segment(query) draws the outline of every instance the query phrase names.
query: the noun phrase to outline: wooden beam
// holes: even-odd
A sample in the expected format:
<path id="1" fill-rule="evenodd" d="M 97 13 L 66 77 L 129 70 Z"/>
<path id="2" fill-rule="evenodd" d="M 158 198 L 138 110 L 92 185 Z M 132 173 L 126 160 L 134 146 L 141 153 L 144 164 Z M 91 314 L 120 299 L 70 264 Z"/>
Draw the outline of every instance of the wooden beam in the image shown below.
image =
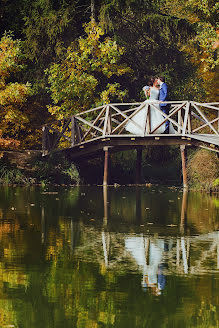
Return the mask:
<path id="1" fill-rule="evenodd" d="M 198 106 L 193 103 L 192 106 L 193 104 L 193 106 L 203 118 L 206 122 L 209 127 L 214 131 L 216 135 L 219 135 L 219 133 L 217 131 L 208 120 L 207 118 L 198 107 Z"/>
<path id="2" fill-rule="evenodd" d="M 103 182 L 103 186 L 107 186 L 108 184 L 108 179 L 109 171 L 108 173 L 109 165 L 109 147 L 104 147 L 104 169 Z"/>
<path id="3" fill-rule="evenodd" d="M 191 131 L 194 132 L 192 133 L 196 132 L 205 127 L 209 125 L 206 123 L 197 128 Z M 214 123 L 218 121 L 219 124 L 219 117 L 217 118 L 216 118 L 213 120 L 208 123 Z M 219 115 L 219 112 L 218 113 Z"/>
<path id="4" fill-rule="evenodd" d="M 76 118 L 80 117 L 80 115 L 86 114 L 100 109 L 105 107 L 107 105 L 101 105 L 101 106 L 87 110 L 79 113 L 75 115 Z"/>
<path id="5" fill-rule="evenodd" d="M 145 117 L 143 131 L 144 129 L 144 137 L 147 133 L 148 121 L 148 119 L 150 123 L 150 112 L 149 114 L 150 108 L 148 103 L 146 106 L 146 108 Z M 150 131 L 150 126 L 149 129 L 148 131 Z"/>
<path id="6" fill-rule="evenodd" d="M 108 124 L 109 112 L 109 105 L 107 105 L 105 116 L 104 122 L 103 135 L 104 137 L 106 134 Z"/>
<path id="7" fill-rule="evenodd" d="M 85 124 L 95 129 L 100 132 L 101 132 L 102 135 L 103 131 L 103 130 L 99 128 L 96 126 L 95 126 L 88 121 L 85 120 L 80 117 L 76 116 L 78 117 L 74 117 L 79 121 L 80 121 Z"/>
<path id="8" fill-rule="evenodd" d="M 187 102 L 186 107 L 184 119 L 184 122 L 183 126 L 182 135 L 185 135 L 186 131 L 186 128 L 189 114 L 190 106 L 190 102 Z"/>
<path id="9" fill-rule="evenodd" d="M 67 119 L 67 120 L 59 136 L 57 137 L 52 146 L 52 149 L 54 149 L 63 135 L 67 128 L 71 120 L 71 118 Z"/>
<path id="10" fill-rule="evenodd" d="M 181 154 L 182 166 L 183 182 L 183 188 L 188 188 L 187 170 L 186 165 L 186 147 L 185 145 L 181 145 L 180 148 Z"/>
<path id="11" fill-rule="evenodd" d="M 182 126 L 182 112 L 181 108 L 178 112 L 178 122 L 179 126 Z M 178 134 L 180 134 L 181 130 L 178 126 Z"/>
<path id="12" fill-rule="evenodd" d="M 106 109 L 106 106 L 104 106 L 104 107 L 100 113 L 99 113 L 97 117 L 92 123 L 92 125 L 95 125 L 98 120 L 99 120 Z M 88 128 L 90 129 L 85 133 L 83 140 L 85 139 L 88 134 L 89 136 L 89 134 L 91 131 L 93 127 Z"/>
<path id="13" fill-rule="evenodd" d="M 75 118 L 73 115 L 71 118 L 71 146 L 72 148 L 75 144 Z"/>
<path id="14" fill-rule="evenodd" d="M 177 122 L 172 119 L 171 120 L 171 116 L 172 116 L 178 112 L 185 104 L 182 105 L 176 109 L 172 113 L 168 115 L 163 112 L 152 104 L 150 104 L 152 107 L 162 114 L 165 118 L 163 122 L 162 122 L 154 128 L 151 132 L 152 135 L 159 127 L 160 127 L 164 124 L 165 124 L 167 120 L 168 120 L 178 127 L 178 128 L 182 130 L 182 128 Z"/>
<path id="15" fill-rule="evenodd" d="M 219 106 L 219 102 L 217 103 L 203 103 L 195 102 L 191 102 L 192 104 L 196 104 L 195 105 L 204 107 L 218 111 L 219 111 L 219 107 L 218 107 L 212 105 L 217 104 Z"/>
<path id="16" fill-rule="evenodd" d="M 130 120 L 135 126 L 139 128 L 143 131 L 142 127 L 130 118 L 132 117 L 136 114 L 144 107 L 145 103 L 143 103 L 142 106 L 140 106 L 137 111 L 133 113 L 129 116 L 126 115 L 121 111 L 117 108 L 111 105 L 110 106 L 116 111 L 122 115 L 120 116 L 123 116 L 126 120 L 124 121 L 111 132 L 114 133 L 119 128 L 123 125 Z"/>
<path id="17" fill-rule="evenodd" d="M 71 142 L 71 138 L 64 135 L 64 133 L 62 134 L 59 130 L 54 128 L 50 126 L 49 128 L 48 126 L 48 130 L 52 130 L 53 131 L 60 136 L 60 139 L 62 137 L 67 140 Z"/>

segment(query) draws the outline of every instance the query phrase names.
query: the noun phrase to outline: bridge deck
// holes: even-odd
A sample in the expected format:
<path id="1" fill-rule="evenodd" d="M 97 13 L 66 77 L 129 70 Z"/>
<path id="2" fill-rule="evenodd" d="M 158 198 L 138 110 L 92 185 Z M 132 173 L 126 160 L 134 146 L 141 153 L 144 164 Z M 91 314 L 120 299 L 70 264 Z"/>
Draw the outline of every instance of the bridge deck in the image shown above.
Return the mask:
<path id="1" fill-rule="evenodd" d="M 219 140 L 218 136 L 204 134 L 202 135 L 192 135 L 190 134 L 185 136 L 173 134 L 166 135 L 162 134 L 158 134 L 154 135 L 148 135 L 143 137 L 134 135 L 110 135 L 103 137 L 103 136 L 87 141 L 82 142 L 73 146 L 62 150 L 70 154 L 72 159 L 79 159 L 83 157 L 89 156 L 97 156 L 102 154 L 105 147 L 109 147 L 110 151 L 113 152 L 147 146 L 178 146 L 182 145 L 203 147 L 214 151 L 219 152 Z"/>

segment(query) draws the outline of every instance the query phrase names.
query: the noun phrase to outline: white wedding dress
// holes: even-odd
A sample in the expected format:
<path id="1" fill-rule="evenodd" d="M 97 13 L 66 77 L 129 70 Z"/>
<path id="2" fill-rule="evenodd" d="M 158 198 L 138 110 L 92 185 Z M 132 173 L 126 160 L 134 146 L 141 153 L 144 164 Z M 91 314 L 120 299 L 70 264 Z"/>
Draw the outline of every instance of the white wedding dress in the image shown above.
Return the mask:
<path id="1" fill-rule="evenodd" d="M 144 102 L 145 104 L 140 111 L 131 118 L 131 120 L 138 124 L 137 125 L 130 121 L 126 124 L 125 129 L 129 132 L 135 135 L 144 135 L 144 130 L 146 118 L 146 112 L 147 104 L 149 104 L 159 100 L 159 89 L 152 87 L 150 89 L 150 98 Z M 164 117 L 156 108 L 160 109 L 160 107 L 158 103 L 150 106 L 150 115 L 151 131 L 153 131 L 159 124 L 163 122 L 164 118 Z M 165 129 L 165 124 L 162 124 L 157 130 L 152 133 L 156 134 L 160 134 L 164 133 Z M 169 132 L 170 133 L 176 133 L 176 132 L 173 127 L 171 122 L 170 121 Z"/>

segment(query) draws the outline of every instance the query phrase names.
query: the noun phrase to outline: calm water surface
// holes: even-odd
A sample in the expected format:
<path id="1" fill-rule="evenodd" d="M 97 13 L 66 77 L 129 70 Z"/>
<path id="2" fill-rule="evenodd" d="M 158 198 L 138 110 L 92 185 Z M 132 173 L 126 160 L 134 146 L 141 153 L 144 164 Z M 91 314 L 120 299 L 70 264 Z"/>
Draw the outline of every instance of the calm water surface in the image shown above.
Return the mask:
<path id="1" fill-rule="evenodd" d="M 103 189 L 98 187 L 53 188 L 49 189 L 14 187 L 0 187 L 0 327 L 39 328 L 67 327 L 78 328 L 116 327 L 120 328 L 163 327 L 219 327 L 219 199 L 214 195 L 195 193 L 184 193 L 175 188 L 155 186 L 148 188 L 123 187 Z"/>

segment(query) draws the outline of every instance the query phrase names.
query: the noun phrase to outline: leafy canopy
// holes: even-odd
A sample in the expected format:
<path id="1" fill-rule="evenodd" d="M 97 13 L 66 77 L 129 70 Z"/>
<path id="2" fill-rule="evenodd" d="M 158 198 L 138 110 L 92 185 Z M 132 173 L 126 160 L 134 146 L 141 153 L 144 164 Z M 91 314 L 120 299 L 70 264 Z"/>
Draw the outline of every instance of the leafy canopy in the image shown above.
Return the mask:
<path id="1" fill-rule="evenodd" d="M 12 35 L 5 33 L 0 41 L 0 109 L 1 135 L 15 136 L 16 133 L 22 125 L 28 121 L 27 117 L 22 111 L 22 106 L 26 101 L 28 96 L 31 92 L 30 84 L 22 84 L 14 81 L 14 77 L 15 73 L 19 72 L 23 67 L 22 62 L 23 59 L 21 49 L 21 42 L 18 40 L 13 40 Z"/>
<path id="2" fill-rule="evenodd" d="M 48 74 L 49 88 L 54 105 L 47 107 L 50 113 L 60 119 L 74 113 L 88 109 L 93 105 L 98 105 L 109 102 L 116 99 L 122 101 L 127 94 L 127 90 L 120 90 L 119 78 L 131 72 L 131 69 L 125 64 L 120 63 L 121 58 L 124 53 L 124 48 L 120 47 L 115 41 L 108 37 L 103 38 L 104 33 L 100 27 L 96 22 L 93 21 L 85 25 L 86 37 L 81 37 L 74 42 L 67 50 L 64 60 L 59 63 L 55 63 L 45 72 Z"/>

